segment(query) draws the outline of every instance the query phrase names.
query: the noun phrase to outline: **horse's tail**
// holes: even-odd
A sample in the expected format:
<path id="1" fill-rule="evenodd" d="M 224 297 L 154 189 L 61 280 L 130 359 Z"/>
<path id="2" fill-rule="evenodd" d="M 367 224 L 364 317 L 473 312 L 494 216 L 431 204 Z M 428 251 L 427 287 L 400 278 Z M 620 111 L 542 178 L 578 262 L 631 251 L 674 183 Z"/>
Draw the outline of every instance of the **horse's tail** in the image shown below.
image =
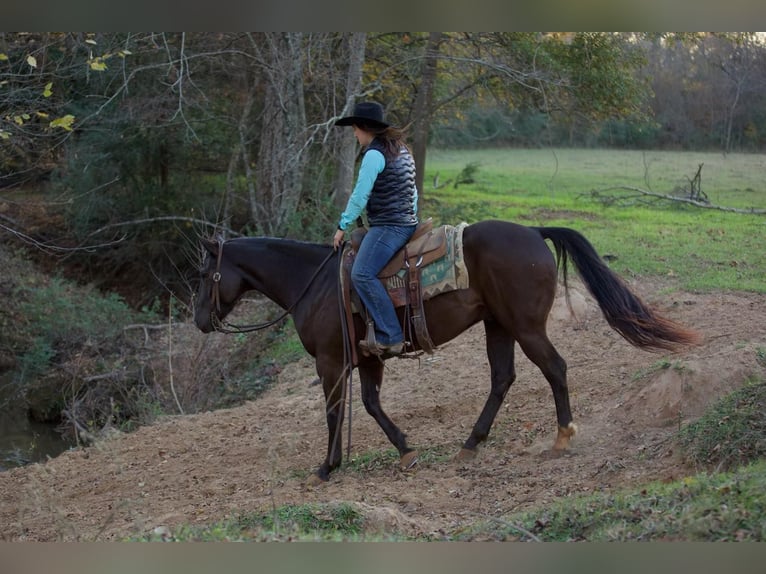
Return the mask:
<path id="1" fill-rule="evenodd" d="M 661 350 L 675 350 L 681 347 L 700 343 L 700 338 L 698 334 L 658 314 L 647 306 L 603 261 L 589 241 L 580 233 L 572 229 L 556 227 L 537 227 L 536 230 L 546 239 L 552 241 L 556 254 L 557 264 L 562 274 L 565 291 L 567 288 L 567 268 L 570 258 L 593 298 L 595 298 L 608 324 L 630 343 L 637 347 Z"/>

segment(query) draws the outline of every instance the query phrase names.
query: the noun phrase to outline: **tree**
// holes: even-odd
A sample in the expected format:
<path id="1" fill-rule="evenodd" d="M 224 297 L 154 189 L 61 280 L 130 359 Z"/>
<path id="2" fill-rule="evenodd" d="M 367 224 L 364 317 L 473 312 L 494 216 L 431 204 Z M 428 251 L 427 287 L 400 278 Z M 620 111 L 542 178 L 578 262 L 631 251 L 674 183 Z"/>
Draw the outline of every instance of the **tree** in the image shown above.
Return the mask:
<path id="1" fill-rule="evenodd" d="M 438 55 L 442 38 L 442 32 L 431 32 L 429 35 L 422 64 L 421 80 L 417 88 L 413 111 L 413 152 L 416 169 L 416 187 L 422 194 L 424 178 L 427 146 L 433 104 L 433 93 L 437 75 Z"/>
<path id="2" fill-rule="evenodd" d="M 129 51 L 118 49 L 109 52 L 97 43 L 97 34 L 61 33 L 5 33 L 0 33 L 0 138 L 0 187 L 33 181 L 49 173 L 61 159 L 64 144 L 72 133 L 77 118 L 71 109 L 72 92 L 77 83 L 90 78 L 97 85 L 99 74 L 106 69 L 106 61 L 129 57 Z"/>
<path id="3" fill-rule="evenodd" d="M 354 160 L 356 153 L 356 140 L 351 130 L 342 130 L 340 136 L 340 150 L 338 155 L 336 180 L 333 193 L 334 202 L 337 207 L 344 207 L 352 189 L 354 176 Z M 364 62 L 366 33 L 355 32 L 347 35 L 345 39 L 347 46 L 348 60 L 349 64 L 346 81 L 346 99 L 341 115 L 345 116 L 349 114 L 360 94 L 362 75 L 362 69 Z"/>
<path id="4" fill-rule="evenodd" d="M 734 130 L 740 109 L 747 92 L 754 87 L 761 93 L 764 86 L 763 77 L 757 78 L 759 66 L 759 55 L 763 58 L 763 48 L 757 41 L 753 33 L 735 33 L 718 35 L 712 34 L 699 43 L 700 53 L 710 68 L 721 74 L 720 84 L 723 93 L 719 105 L 724 117 L 720 131 L 721 146 L 725 152 L 732 151 Z"/>
<path id="5" fill-rule="evenodd" d="M 303 76 L 303 59 L 302 52 L 304 37 L 302 33 L 265 33 L 263 37 L 264 69 L 266 79 L 258 157 L 256 203 L 251 205 L 252 218 L 259 229 L 271 236 L 285 230 L 287 217 L 295 210 L 299 200 L 307 158 L 306 147 L 306 115 L 304 107 Z"/>

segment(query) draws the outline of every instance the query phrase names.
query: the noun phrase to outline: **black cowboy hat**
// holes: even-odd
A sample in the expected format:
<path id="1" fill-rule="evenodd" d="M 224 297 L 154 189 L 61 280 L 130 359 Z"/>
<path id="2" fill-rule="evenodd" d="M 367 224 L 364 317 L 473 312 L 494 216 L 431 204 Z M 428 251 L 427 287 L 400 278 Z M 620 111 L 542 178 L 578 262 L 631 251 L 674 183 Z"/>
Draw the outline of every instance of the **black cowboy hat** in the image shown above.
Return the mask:
<path id="1" fill-rule="evenodd" d="M 335 126 L 347 126 L 351 125 L 366 126 L 370 126 L 376 128 L 385 128 L 390 125 L 383 121 L 384 114 L 382 105 L 376 102 L 360 102 L 354 106 L 352 115 L 340 119 L 335 122 Z"/>

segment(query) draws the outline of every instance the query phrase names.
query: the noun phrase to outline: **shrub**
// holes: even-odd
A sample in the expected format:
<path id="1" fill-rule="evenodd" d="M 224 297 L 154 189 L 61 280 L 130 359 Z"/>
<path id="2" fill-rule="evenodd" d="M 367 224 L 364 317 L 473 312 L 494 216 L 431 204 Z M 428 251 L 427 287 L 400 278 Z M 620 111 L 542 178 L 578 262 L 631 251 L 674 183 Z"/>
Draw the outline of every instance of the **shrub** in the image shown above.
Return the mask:
<path id="1" fill-rule="evenodd" d="M 752 379 L 739 389 L 714 404 L 701 418 L 682 429 L 680 436 L 681 445 L 688 460 L 696 464 L 712 468 L 727 470 L 766 456 L 766 383 L 759 379 Z"/>

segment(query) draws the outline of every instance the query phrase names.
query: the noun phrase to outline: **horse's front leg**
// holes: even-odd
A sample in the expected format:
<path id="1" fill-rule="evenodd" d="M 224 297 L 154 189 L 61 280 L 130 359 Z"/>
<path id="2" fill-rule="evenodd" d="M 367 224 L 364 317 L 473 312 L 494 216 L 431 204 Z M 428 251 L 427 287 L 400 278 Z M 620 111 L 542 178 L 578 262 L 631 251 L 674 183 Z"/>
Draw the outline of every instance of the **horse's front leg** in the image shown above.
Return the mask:
<path id="1" fill-rule="evenodd" d="M 326 417 L 328 432 L 327 454 L 324 461 L 317 470 L 315 474 L 308 479 L 308 486 L 315 486 L 327 481 L 331 472 L 340 466 L 342 459 L 342 430 L 344 415 L 346 377 L 343 369 L 338 367 L 329 369 L 318 369 L 324 392 Z"/>
<path id="2" fill-rule="evenodd" d="M 418 453 L 412 449 L 408 447 L 405 435 L 383 410 L 380 403 L 380 389 L 383 377 L 384 366 L 382 362 L 377 359 L 373 359 L 359 366 L 359 373 L 361 384 L 363 404 L 367 412 L 375 419 L 390 441 L 397 449 L 400 455 L 400 466 L 402 470 L 407 470 L 414 466 L 417 462 Z"/>

